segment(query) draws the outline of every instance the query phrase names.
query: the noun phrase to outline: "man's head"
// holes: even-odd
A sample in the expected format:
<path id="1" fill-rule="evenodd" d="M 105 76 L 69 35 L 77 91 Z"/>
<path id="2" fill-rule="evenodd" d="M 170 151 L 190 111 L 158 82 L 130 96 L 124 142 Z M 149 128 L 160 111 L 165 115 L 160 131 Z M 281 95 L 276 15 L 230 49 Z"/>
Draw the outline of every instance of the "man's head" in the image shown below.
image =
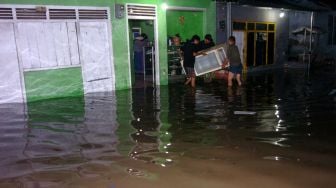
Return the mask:
<path id="1" fill-rule="evenodd" d="M 196 44 L 196 45 L 200 43 L 200 37 L 197 35 L 195 35 L 193 36 L 191 42 L 192 40 L 192 43 Z"/>
<path id="2" fill-rule="evenodd" d="M 204 43 L 207 44 L 211 43 L 212 42 L 213 42 L 212 36 L 210 34 L 206 34 L 208 35 L 205 35 Z"/>
<path id="3" fill-rule="evenodd" d="M 229 45 L 235 45 L 236 43 L 236 38 L 234 36 L 230 36 L 228 40 Z"/>
<path id="4" fill-rule="evenodd" d="M 179 46 L 181 43 L 181 39 L 179 34 L 177 34 L 173 37 L 173 41 L 174 45 Z"/>
<path id="5" fill-rule="evenodd" d="M 141 36 L 143 39 L 144 40 L 148 39 L 148 36 L 144 33 L 142 33 Z"/>

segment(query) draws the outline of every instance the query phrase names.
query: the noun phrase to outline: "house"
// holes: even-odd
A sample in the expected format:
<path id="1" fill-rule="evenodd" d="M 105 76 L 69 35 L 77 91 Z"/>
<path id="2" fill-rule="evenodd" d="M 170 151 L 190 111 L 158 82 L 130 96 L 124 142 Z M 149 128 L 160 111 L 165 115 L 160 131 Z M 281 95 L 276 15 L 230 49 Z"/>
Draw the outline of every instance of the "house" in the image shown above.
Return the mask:
<path id="1" fill-rule="evenodd" d="M 333 8 L 315 1 L 308 1 L 304 0 L 296 1 L 289 1 L 285 0 L 277 1 L 265 1 L 261 0 L 255 1 L 250 1 L 243 0 L 239 1 L 229 2 L 219 1 L 217 4 L 217 21 L 219 25 L 217 28 L 217 42 L 224 42 L 230 33 L 237 38 L 237 44 L 241 51 L 242 57 L 245 67 L 250 70 L 254 68 L 262 66 L 277 67 L 285 65 L 293 56 L 297 62 L 315 48 L 309 49 L 309 42 L 310 34 L 306 32 L 305 43 L 303 37 L 297 36 L 292 32 L 303 27 L 310 29 L 311 27 L 320 26 L 321 24 L 320 20 L 327 20 L 327 17 L 321 18 L 319 17 Z M 317 48 L 323 48 L 327 42 L 325 41 Z M 313 43 L 317 43 L 318 38 L 313 36 Z M 322 25 L 322 30 L 327 31 L 327 27 Z M 313 44 L 316 49 L 318 44 Z M 325 37 L 322 33 L 320 37 Z"/>
<path id="2" fill-rule="evenodd" d="M 311 27 L 313 17 L 313 26 L 319 26 L 326 32 L 319 37 L 319 44 L 318 51 L 325 53 L 324 57 L 334 58 L 336 41 L 334 3 L 327 0 L 314 1 L 302 0 L 293 2 L 288 0 L 254 1 L 243 0 L 230 2 L 219 0 L 190 0 L 186 1 L 174 0 L 98 0 L 94 1 L 78 0 L 57 1 L 53 0 L 2 0 L 0 6 L 0 89 L 0 103 L 25 102 L 58 97 L 76 96 L 99 92 L 110 92 L 134 87 L 137 80 L 145 80 L 157 85 L 167 85 L 171 74 L 168 58 L 168 37 L 179 33 L 184 41 L 194 34 L 203 36 L 208 33 L 212 35 L 217 43 L 224 43 L 229 35 L 236 36 L 244 64 L 247 69 L 256 67 L 274 65 L 281 68 L 287 62 L 293 52 L 292 41 L 300 41 L 291 32 L 301 27 Z M 134 63 L 133 40 L 142 33 L 147 33 L 150 46 L 140 58 L 149 63 L 145 63 L 143 69 L 143 75 L 136 75 Z M 303 57 L 311 51 L 307 46 L 301 46 L 295 55 Z"/>
<path id="3" fill-rule="evenodd" d="M 190 28 L 197 28 L 201 35 L 208 33 L 215 35 L 216 15 L 216 3 L 211 0 L 200 1 L 196 0 L 182 1 L 172 0 L 168 1 L 160 0 L 99 0 L 95 1 L 75 0 L 60 1 L 52 0 L 48 1 L 38 0 L 2 0 L 0 6 L 0 54 L 1 58 L 0 81 L 1 90 L 0 95 L 0 103 L 27 102 L 49 98 L 74 96 L 97 92 L 110 92 L 116 90 L 127 89 L 132 87 L 136 78 L 134 74 L 132 44 L 134 31 L 139 32 L 136 28 L 140 26 L 151 36 L 152 56 L 148 58 L 152 61 L 149 79 L 157 85 L 168 85 L 167 48 L 167 32 L 175 32 L 174 28 L 167 29 L 167 19 L 170 24 L 173 17 L 177 23 L 182 20 L 180 24 L 186 27 L 185 31 L 178 30 L 177 32 L 185 32 Z M 196 23 L 193 17 L 198 17 L 202 23 Z M 189 33 L 181 33 L 182 36 Z M 175 25 L 175 29 L 180 29 Z M 193 27 L 198 25 L 202 27 Z"/>

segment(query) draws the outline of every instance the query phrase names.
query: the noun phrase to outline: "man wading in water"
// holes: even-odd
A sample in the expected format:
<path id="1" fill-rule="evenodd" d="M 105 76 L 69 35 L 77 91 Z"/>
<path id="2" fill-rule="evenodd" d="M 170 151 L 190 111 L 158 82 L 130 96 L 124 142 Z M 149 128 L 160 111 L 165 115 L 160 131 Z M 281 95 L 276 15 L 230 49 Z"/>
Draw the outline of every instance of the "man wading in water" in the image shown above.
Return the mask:
<path id="1" fill-rule="evenodd" d="M 196 83 L 196 79 L 194 67 L 195 63 L 195 56 L 197 56 L 197 51 L 198 53 L 201 49 L 200 42 L 200 38 L 198 35 L 194 35 L 192 38 L 192 40 L 187 42 L 181 49 L 182 53 L 183 51 L 184 66 L 187 76 L 187 80 L 185 83 L 185 85 L 189 85 L 191 82 L 191 86 L 194 87 L 195 87 Z"/>
<path id="2" fill-rule="evenodd" d="M 228 87 L 232 87 L 233 83 L 232 82 L 234 78 L 235 78 L 238 83 L 239 87 L 240 86 L 242 85 L 241 78 L 243 66 L 242 65 L 239 51 L 238 47 L 236 45 L 236 40 L 234 36 L 230 36 L 228 42 L 229 44 L 227 50 L 227 58 L 226 63 L 229 63 L 230 65 L 228 79 Z"/>

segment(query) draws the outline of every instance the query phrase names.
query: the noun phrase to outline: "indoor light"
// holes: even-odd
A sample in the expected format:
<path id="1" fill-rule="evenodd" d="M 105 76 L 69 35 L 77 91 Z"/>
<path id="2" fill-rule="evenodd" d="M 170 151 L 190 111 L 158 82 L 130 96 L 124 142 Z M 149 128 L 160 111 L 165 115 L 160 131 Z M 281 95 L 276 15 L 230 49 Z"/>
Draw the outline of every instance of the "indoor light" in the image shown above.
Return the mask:
<path id="1" fill-rule="evenodd" d="M 168 8 L 168 7 L 167 3 L 162 3 L 161 7 L 162 7 L 163 10 L 167 10 Z"/>

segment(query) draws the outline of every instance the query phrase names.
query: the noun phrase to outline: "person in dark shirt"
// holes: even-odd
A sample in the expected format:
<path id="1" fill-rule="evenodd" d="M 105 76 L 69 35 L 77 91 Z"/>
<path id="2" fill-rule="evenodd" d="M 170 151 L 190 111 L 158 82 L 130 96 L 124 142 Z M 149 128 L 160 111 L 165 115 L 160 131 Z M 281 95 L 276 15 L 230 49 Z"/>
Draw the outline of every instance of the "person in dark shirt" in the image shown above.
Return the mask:
<path id="1" fill-rule="evenodd" d="M 184 62 L 183 64 L 187 74 L 187 80 L 185 83 L 185 85 L 187 85 L 191 84 L 192 87 L 195 87 L 196 83 L 195 71 L 194 69 L 195 61 L 195 57 L 196 57 L 198 52 L 201 51 L 200 41 L 200 37 L 198 35 L 194 35 L 192 38 L 192 40 L 187 42 L 181 49 L 181 50 L 183 53 L 183 58 Z"/>
<path id="2" fill-rule="evenodd" d="M 215 42 L 214 44 L 213 39 L 211 35 L 210 34 L 206 34 L 203 41 L 201 43 L 201 47 L 202 51 L 205 50 L 206 50 L 215 46 Z M 210 81 L 211 83 L 214 76 L 214 73 L 209 73 L 203 76 L 204 80 L 204 82 L 209 83 Z"/>
<path id="3" fill-rule="evenodd" d="M 227 56 L 227 61 L 228 61 L 230 65 L 228 79 L 228 87 L 231 87 L 233 79 L 236 78 L 236 82 L 237 81 L 239 86 L 243 85 L 242 84 L 241 79 L 242 70 L 243 68 L 240 56 L 239 50 L 236 44 L 236 40 L 234 36 L 230 36 L 228 41 Z"/>
<path id="4" fill-rule="evenodd" d="M 206 34 L 204 39 L 201 43 L 201 46 L 202 50 L 205 50 L 210 48 L 214 46 L 215 46 L 215 42 L 214 44 L 213 39 L 211 35 L 210 34 Z"/>

